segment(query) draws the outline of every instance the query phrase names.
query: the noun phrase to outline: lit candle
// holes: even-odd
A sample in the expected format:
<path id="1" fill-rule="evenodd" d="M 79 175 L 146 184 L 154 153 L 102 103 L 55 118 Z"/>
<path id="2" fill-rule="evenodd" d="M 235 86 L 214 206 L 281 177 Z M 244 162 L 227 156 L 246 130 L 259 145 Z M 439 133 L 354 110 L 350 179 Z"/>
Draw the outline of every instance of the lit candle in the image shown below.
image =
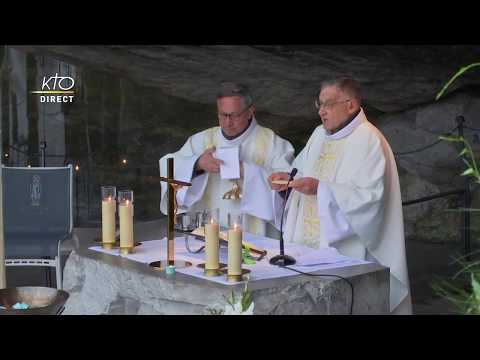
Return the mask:
<path id="1" fill-rule="evenodd" d="M 242 275 L 241 263 L 242 265 L 242 232 L 240 227 L 236 222 L 232 228 L 228 230 L 228 275 Z"/>
<path id="2" fill-rule="evenodd" d="M 102 241 L 105 243 L 115 243 L 115 221 L 116 203 L 111 197 L 106 200 L 102 200 Z"/>
<path id="3" fill-rule="evenodd" d="M 111 248 L 115 242 L 115 224 L 116 202 L 115 198 L 116 196 L 116 188 L 113 186 L 102 186 L 101 190 L 102 192 L 102 242 L 106 248 Z"/>
<path id="4" fill-rule="evenodd" d="M 206 260 L 205 269 L 219 269 L 219 224 L 215 222 L 212 218 L 205 226 L 205 248 Z"/>
<path id="5" fill-rule="evenodd" d="M 124 252 L 129 252 L 133 249 L 134 245 L 133 230 L 133 218 L 134 214 L 133 201 L 133 191 L 123 191 L 119 193 L 119 207 L 120 229 L 120 246 L 121 250 L 124 249 Z"/>

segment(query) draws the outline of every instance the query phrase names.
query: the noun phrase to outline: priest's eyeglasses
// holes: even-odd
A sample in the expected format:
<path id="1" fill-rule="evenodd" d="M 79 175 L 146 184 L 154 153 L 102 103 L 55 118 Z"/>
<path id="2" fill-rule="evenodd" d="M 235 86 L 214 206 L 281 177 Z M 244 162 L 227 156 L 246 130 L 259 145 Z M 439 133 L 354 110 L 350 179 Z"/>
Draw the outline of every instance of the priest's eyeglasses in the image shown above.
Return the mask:
<path id="1" fill-rule="evenodd" d="M 218 113 L 218 117 L 222 120 L 224 120 L 228 118 L 231 118 L 232 120 L 236 120 L 240 118 L 251 106 L 250 104 L 249 106 L 248 106 L 239 112 L 225 113 L 220 112 Z"/>
<path id="2" fill-rule="evenodd" d="M 320 110 L 320 108 L 330 109 L 335 105 L 348 102 L 349 101 L 351 101 L 351 99 L 347 99 L 342 101 L 330 102 L 324 102 L 326 103 L 320 102 L 316 99 L 315 100 L 315 108 L 318 110 Z"/>

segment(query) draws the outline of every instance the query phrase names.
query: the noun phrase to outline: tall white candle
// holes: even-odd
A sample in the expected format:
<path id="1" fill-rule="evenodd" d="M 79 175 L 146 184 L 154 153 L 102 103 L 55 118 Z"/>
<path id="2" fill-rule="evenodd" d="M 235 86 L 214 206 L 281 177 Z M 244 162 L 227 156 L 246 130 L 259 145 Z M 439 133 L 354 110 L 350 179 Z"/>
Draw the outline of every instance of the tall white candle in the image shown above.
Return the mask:
<path id="1" fill-rule="evenodd" d="M 116 205 L 116 201 L 110 197 L 109 198 L 102 200 L 102 241 L 105 243 L 115 243 L 115 221 Z"/>
<path id="2" fill-rule="evenodd" d="M 133 233 L 133 216 L 134 212 L 133 205 L 129 200 L 119 203 L 120 232 L 120 248 L 133 248 L 134 244 Z"/>
<path id="3" fill-rule="evenodd" d="M 238 224 L 234 224 L 233 228 L 228 230 L 228 275 L 241 275 L 242 271 L 241 269 L 242 259 L 242 232 L 240 227 Z"/>
<path id="4" fill-rule="evenodd" d="M 219 269 L 219 224 L 213 221 L 213 218 L 209 223 L 205 224 L 205 248 L 206 260 L 205 269 Z"/>

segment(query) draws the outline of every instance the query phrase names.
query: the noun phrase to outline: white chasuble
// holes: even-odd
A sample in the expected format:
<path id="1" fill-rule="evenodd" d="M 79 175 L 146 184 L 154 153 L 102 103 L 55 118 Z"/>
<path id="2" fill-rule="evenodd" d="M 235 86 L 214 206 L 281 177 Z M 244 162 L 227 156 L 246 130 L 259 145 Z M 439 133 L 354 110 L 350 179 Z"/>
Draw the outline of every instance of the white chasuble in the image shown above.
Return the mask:
<path id="1" fill-rule="evenodd" d="M 298 169 L 297 177 L 313 177 L 319 180 L 317 195 L 309 196 L 293 191 L 288 199 L 286 214 L 284 221 L 284 236 L 286 241 L 300 243 L 314 248 L 335 247 L 344 255 L 364 260 L 373 260 L 390 269 L 390 310 L 396 313 L 411 313 L 411 302 L 405 248 L 402 206 L 399 181 L 396 165 L 391 149 L 384 137 L 366 118 L 363 110 L 344 128 L 330 136 L 322 126 L 317 127 L 305 147 L 295 160 L 292 166 Z M 276 224 L 279 225 L 278 212 L 280 206 L 279 195 L 274 195 L 274 202 L 276 209 Z"/>
<path id="2" fill-rule="evenodd" d="M 271 203 L 271 191 L 267 178 L 272 172 L 281 171 L 288 171 L 294 158 L 294 150 L 292 145 L 269 129 L 261 126 L 253 118 L 247 130 L 237 138 L 229 140 L 223 136 L 220 127 L 214 127 L 191 136 L 178 152 L 163 156 L 160 160 L 160 175 L 166 177 L 166 158 L 174 157 L 174 177 L 179 180 L 193 183 L 191 187 L 182 189 L 177 192 L 177 200 L 179 207 L 178 213 L 189 211 L 199 211 L 220 208 L 220 226 L 228 226 L 227 217 L 229 212 L 242 212 L 244 216 L 243 229 L 254 234 L 273 236 L 278 238 L 278 233 L 274 226 L 268 223 L 275 221 Z M 229 147 L 238 146 L 240 157 L 244 167 L 243 177 L 238 180 L 242 190 L 242 198 L 238 200 L 232 200 L 222 199 L 223 195 L 232 188 L 234 183 L 230 180 L 222 179 L 219 173 L 209 173 L 205 172 L 192 178 L 195 163 L 207 148 Z M 161 198 L 160 209 L 165 215 L 167 206 L 166 200 L 166 184 L 161 182 Z"/>

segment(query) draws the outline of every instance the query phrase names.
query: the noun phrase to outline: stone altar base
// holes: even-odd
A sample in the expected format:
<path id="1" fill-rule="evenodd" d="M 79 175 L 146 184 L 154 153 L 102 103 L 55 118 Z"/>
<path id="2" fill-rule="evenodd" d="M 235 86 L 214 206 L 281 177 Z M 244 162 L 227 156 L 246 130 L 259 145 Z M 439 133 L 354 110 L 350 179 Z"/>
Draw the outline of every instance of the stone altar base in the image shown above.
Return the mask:
<path id="1" fill-rule="evenodd" d="M 144 264 L 120 257 L 89 250 L 88 247 L 94 245 L 93 239 L 100 235 L 101 229 L 85 228 L 75 229 L 73 249 L 65 265 L 63 287 L 70 295 L 63 314 L 127 314 L 150 315 L 177 314 L 209 314 L 208 307 L 223 308 L 227 297 L 234 291 L 236 296 L 241 294 L 244 288 L 244 283 L 232 286 L 224 285 L 178 273 L 172 276 L 167 275 L 162 271 L 157 271 Z M 249 281 L 249 288 L 252 292 L 254 304 L 254 314 L 349 314 L 351 295 L 350 286 L 341 279 L 330 277 L 311 277 L 300 275 L 281 278 Z M 329 270 L 329 274 L 339 275 L 347 278 L 354 285 L 354 314 L 389 314 L 389 269 L 376 264 L 364 264 Z M 135 224 L 136 241 L 141 241 L 164 238 L 166 231 L 166 219 Z"/>

